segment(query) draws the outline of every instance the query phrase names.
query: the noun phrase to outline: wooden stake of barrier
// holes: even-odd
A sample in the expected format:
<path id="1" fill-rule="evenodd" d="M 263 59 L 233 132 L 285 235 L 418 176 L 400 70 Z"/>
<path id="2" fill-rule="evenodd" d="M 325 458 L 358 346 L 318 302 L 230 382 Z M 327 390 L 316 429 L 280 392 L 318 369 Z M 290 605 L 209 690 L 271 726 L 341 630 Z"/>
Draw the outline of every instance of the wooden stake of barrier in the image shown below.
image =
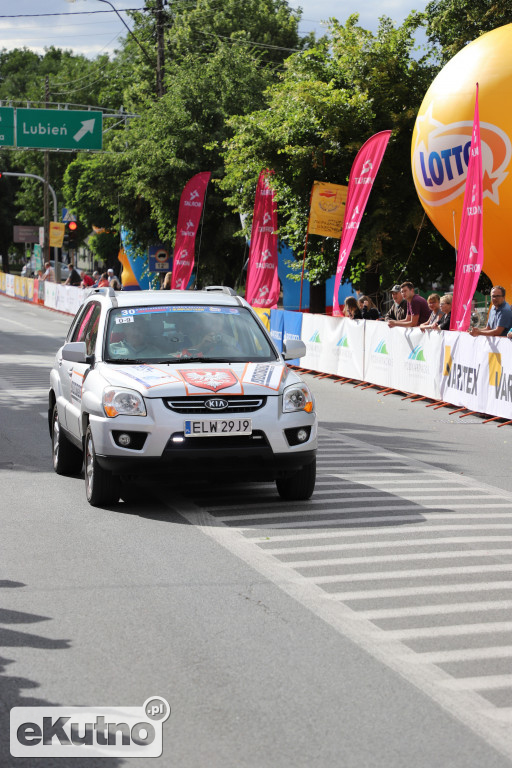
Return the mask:
<path id="1" fill-rule="evenodd" d="M 454 415 L 452 414 L 458 413 L 462 411 L 467 410 L 465 407 L 462 407 L 450 412 L 449 415 Z"/>
<path id="2" fill-rule="evenodd" d="M 512 420 L 511 422 L 510 420 L 498 425 L 497 424 L 498 428 L 500 428 L 504 426 L 512 424 Z"/>
<path id="3" fill-rule="evenodd" d="M 479 412 L 473 412 L 471 411 L 465 414 L 462 414 L 458 417 L 460 418 L 464 418 L 468 416 L 473 415 Z"/>

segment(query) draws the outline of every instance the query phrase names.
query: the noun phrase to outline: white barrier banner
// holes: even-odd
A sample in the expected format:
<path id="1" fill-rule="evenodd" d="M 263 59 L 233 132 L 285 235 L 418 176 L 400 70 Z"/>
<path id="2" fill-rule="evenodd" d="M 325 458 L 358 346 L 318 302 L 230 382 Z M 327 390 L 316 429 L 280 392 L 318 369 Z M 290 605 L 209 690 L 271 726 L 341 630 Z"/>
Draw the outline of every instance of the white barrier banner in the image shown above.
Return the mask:
<path id="1" fill-rule="evenodd" d="M 478 412 L 491 414 L 512 420 L 512 343 L 505 337 L 472 337 L 467 333 L 447 332 L 445 337 L 443 366 L 441 372 L 441 397 L 448 402 Z"/>
<path id="2" fill-rule="evenodd" d="M 86 291 L 78 287 L 59 285 L 57 288 L 56 304 L 55 308 L 63 312 L 74 315 L 83 302 Z"/>
<path id="3" fill-rule="evenodd" d="M 57 288 L 58 286 L 54 283 L 49 281 L 45 281 L 44 298 L 44 305 L 52 309 L 56 309 L 57 297 Z"/>
<path id="4" fill-rule="evenodd" d="M 439 375 L 443 358 L 443 345 L 442 334 L 438 332 L 422 332 L 417 328 L 389 328 L 385 323 L 377 321 L 366 321 L 364 380 L 373 383 L 436 399 L 440 397 L 440 386 Z"/>
<path id="5" fill-rule="evenodd" d="M 6 295 L 12 297 L 16 296 L 15 295 L 15 291 L 14 287 L 15 285 L 14 276 L 10 274 L 6 274 Z"/>
<path id="6" fill-rule="evenodd" d="M 301 367 L 313 370 L 352 378 L 361 379 L 363 375 L 364 321 L 357 321 L 327 316 L 304 314 L 302 325 L 302 339 L 306 345 L 307 352 L 305 357 L 301 359 Z"/>

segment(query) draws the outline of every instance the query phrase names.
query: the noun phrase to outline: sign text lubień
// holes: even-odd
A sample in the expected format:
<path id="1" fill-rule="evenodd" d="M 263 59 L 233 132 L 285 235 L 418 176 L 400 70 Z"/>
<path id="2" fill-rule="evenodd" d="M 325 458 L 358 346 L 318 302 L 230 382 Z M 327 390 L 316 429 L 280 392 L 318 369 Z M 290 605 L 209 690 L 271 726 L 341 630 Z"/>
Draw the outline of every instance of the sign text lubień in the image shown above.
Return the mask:
<path id="1" fill-rule="evenodd" d="M 102 146 L 102 112 L 47 109 L 33 109 L 17 108 L 16 113 L 16 146 L 21 148 L 93 150 L 100 150 Z"/>

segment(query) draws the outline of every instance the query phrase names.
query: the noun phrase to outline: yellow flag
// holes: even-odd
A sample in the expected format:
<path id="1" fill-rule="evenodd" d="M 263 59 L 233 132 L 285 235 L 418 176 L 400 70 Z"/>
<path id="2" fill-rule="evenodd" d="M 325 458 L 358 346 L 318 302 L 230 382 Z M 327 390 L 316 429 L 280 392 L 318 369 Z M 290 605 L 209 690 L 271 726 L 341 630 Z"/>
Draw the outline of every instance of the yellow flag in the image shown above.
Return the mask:
<path id="1" fill-rule="evenodd" d="M 343 226 L 348 187 L 343 185 L 314 181 L 311 199 L 309 222 L 309 233 L 336 238 L 340 238 Z"/>
<path id="2" fill-rule="evenodd" d="M 49 239 L 49 243 L 50 247 L 62 247 L 65 231 L 65 224 L 58 222 L 50 222 Z"/>

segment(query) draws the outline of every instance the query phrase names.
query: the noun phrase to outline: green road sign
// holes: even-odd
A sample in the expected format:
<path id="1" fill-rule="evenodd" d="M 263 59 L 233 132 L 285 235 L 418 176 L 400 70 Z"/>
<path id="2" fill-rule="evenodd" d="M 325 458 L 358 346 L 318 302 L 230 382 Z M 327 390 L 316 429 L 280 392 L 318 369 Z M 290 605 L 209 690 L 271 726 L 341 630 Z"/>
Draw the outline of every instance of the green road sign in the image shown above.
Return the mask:
<path id="1" fill-rule="evenodd" d="M 0 107 L 0 146 L 14 146 L 14 108 L 10 107 Z"/>
<path id="2" fill-rule="evenodd" d="M 81 150 L 98 150 L 102 148 L 102 112 L 46 109 L 17 109 L 16 111 L 16 146 L 27 148 L 70 149 Z"/>

